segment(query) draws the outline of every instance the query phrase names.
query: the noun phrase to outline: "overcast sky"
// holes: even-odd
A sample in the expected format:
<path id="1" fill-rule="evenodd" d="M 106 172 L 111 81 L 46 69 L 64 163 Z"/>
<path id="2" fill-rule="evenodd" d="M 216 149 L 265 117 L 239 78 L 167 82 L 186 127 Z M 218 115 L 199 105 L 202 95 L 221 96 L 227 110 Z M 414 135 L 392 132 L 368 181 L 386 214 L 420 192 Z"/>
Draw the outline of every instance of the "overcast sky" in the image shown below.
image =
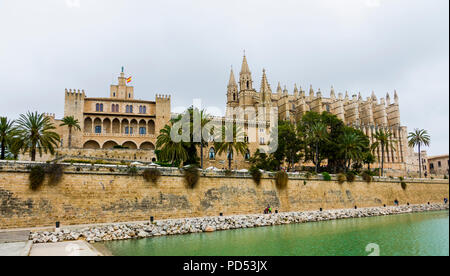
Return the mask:
<path id="1" fill-rule="evenodd" d="M 400 98 L 401 120 L 409 129 L 426 128 L 432 136 L 432 145 L 428 152 L 433 155 L 449 153 L 449 0 L 219 0 L 175 0 L 153 1 L 129 0 L 0 0 L 0 115 L 14 118 L 28 110 L 55 113 L 58 118 L 63 116 L 65 88 L 84 89 L 89 97 L 109 97 L 109 85 L 114 82 L 123 65 L 128 76 L 132 76 L 136 98 L 154 100 L 155 94 L 172 94 L 172 108 L 192 105 L 192 98 L 201 98 L 205 107 L 216 107 L 224 111 L 226 100 L 226 89 L 231 65 L 239 73 L 244 48 L 245 49 L 255 85 L 259 89 L 263 67 L 267 70 L 268 79 L 274 91 L 279 80 L 292 93 L 294 82 L 306 89 L 311 83 L 316 91 L 319 87 L 327 98 L 332 84 L 338 92 L 361 93 L 366 99 L 373 89 L 379 98 L 396 89 Z"/>

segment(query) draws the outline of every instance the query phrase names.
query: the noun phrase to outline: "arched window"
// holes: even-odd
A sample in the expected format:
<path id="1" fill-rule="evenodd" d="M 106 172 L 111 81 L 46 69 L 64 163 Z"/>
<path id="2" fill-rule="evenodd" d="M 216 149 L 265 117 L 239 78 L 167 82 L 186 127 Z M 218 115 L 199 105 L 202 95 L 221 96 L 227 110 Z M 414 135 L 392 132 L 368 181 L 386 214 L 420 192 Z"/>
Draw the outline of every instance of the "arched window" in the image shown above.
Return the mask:
<path id="1" fill-rule="evenodd" d="M 115 110 L 115 106 L 113 103 L 111 107 L 111 112 L 117 112 Z"/>
<path id="2" fill-rule="evenodd" d="M 143 106 L 143 114 L 146 114 L 146 106 Z"/>
<path id="3" fill-rule="evenodd" d="M 103 112 L 103 104 L 100 104 L 100 112 Z"/>
<path id="4" fill-rule="evenodd" d="M 142 114 L 142 106 L 139 106 L 139 113 Z"/>
<path id="5" fill-rule="evenodd" d="M 116 112 L 120 112 L 119 109 L 119 104 L 116 104 Z"/>
<path id="6" fill-rule="evenodd" d="M 251 88 L 249 87 L 250 81 L 247 81 L 247 89 Z"/>
<path id="7" fill-rule="evenodd" d="M 96 107 L 96 112 L 99 112 L 100 110 L 100 106 L 97 102 Z"/>
<path id="8" fill-rule="evenodd" d="M 233 93 L 233 101 L 237 100 L 236 99 L 236 95 L 237 94 Z"/>
<path id="9" fill-rule="evenodd" d="M 129 105 L 126 105 L 126 113 L 129 113 Z"/>
<path id="10" fill-rule="evenodd" d="M 133 113 L 133 107 L 134 106 L 130 105 L 130 113 Z"/>
<path id="11" fill-rule="evenodd" d="M 211 160 L 215 160 L 215 150 L 214 148 L 210 148 L 209 153 L 209 159 Z"/>

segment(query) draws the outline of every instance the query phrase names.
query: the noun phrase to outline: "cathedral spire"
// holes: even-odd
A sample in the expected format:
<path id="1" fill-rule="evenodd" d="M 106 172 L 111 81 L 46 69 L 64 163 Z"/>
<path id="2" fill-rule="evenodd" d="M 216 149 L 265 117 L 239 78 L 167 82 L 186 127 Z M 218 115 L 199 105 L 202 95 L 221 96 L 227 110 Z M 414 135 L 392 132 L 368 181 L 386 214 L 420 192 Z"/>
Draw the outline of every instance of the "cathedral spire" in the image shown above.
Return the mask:
<path id="1" fill-rule="evenodd" d="M 282 90 L 280 82 L 278 82 L 277 90 L 277 94 L 281 95 L 282 94 Z"/>
<path id="2" fill-rule="evenodd" d="M 330 97 L 333 99 L 335 99 L 336 98 L 335 93 L 334 87 L 332 86 L 331 87 Z"/>
<path id="3" fill-rule="evenodd" d="M 310 85 L 309 95 L 312 97 L 314 97 L 314 91 L 312 85 Z"/>
<path id="4" fill-rule="evenodd" d="M 251 72 L 248 65 L 247 59 L 244 52 L 244 55 L 241 69 L 240 76 L 240 82 L 239 80 L 240 86 L 240 90 L 243 91 L 253 90 L 253 86 L 252 88 L 253 83 L 252 79 Z"/>
<path id="5" fill-rule="evenodd" d="M 245 55 L 245 53 L 244 53 L 242 65 L 241 70 L 241 74 L 244 73 L 251 73 L 248 65 L 247 59 Z"/>
<path id="6" fill-rule="evenodd" d="M 263 74 L 261 84 L 261 90 L 260 92 L 262 96 L 263 100 L 263 102 L 269 103 L 270 102 L 271 104 L 271 96 L 272 92 L 269 84 L 268 83 L 266 73 L 264 68 L 263 70 Z"/>
<path id="7" fill-rule="evenodd" d="M 398 104 L 399 102 L 399 98 L 396 90 L 394 90 L 394 98 L 395 104 Z"/>
<path id="8" fill-rule="evenodd" d="M 233 69 L 232 67 L 231 69 L 230 76 L 228 85 L 229 87 L 232 86 L 237 86 L 237 85 L 234 74 Z"/>

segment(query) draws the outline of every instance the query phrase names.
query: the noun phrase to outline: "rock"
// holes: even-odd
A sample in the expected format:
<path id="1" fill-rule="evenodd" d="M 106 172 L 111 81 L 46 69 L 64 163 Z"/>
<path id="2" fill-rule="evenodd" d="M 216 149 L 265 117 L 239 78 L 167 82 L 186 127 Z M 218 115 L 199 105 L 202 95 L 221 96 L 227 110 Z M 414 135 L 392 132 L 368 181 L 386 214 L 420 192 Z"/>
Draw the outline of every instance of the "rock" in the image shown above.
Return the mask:
<path id="1" fill-rule="evenodd" d="M 205 232 L 213 232 L 217 230 L 215 228 L 211 226 L 207 226 L 204 231 Z"/>

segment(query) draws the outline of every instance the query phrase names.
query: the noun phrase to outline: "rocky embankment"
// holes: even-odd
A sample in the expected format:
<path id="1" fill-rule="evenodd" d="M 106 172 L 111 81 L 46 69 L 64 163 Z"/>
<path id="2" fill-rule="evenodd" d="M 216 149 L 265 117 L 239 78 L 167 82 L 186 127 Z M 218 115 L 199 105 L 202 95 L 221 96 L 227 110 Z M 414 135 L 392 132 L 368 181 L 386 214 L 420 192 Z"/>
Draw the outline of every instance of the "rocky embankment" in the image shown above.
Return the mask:
<path id="1" fill-rule="evenodd" d="M 104 241 L 144 238 L 171 235 L 206 232 L 234 229 L 260 227 L 285 224 L 300 223 L 323 221 L 341 219 L 391 215 L 407 213 L 444 210 L 448 210 L 450 206 L 441 204 L 432 204 L 430 205 L 417 205 L 393 207 L 381 207 L 354 209 L 348 209 L 317 211 L 283 213 L 267 215 L 238 215 L 232 216 L 177 219 L 156 221 L 152 223 L 136 223 L 103 225 L 77 229 L 62 229 L 57 232 L 35 232 L 30 234 L 30 240 L 36 243 L 58 242 L 76 240 L 85 240 L 92 243 Z"/>

